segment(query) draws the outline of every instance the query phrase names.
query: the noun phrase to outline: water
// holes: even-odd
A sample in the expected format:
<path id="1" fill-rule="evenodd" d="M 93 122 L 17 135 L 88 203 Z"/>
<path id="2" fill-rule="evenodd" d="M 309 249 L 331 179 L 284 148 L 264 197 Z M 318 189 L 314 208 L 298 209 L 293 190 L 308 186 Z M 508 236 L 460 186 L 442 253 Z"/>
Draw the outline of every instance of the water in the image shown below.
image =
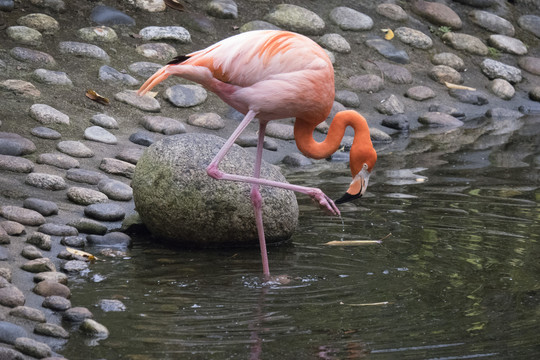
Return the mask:
<path id="1" fill-rule="evenodd" d="M 326 216 L 305 197 L 298 196 L 301 216 L 298 229 L 289 244 L 269 249 L 270 269 L 274 275 L 287 275 L 290 283 L 262 286 L 259 250 L 180 251 L 154 245 L 140 238 L 123 258 L 107 258 L 91 266 L 91 271 L 84 279 L 71 281 L 74 305 L 90 307 L 98 321 L 110 328 L 111 334 L 107 340 L 92 341 L 77 333 L 60 352 L 71 359 L 391 359 L 531 359 L 540 355 L 539 323 L 540 305 L 540 227 L 539 152 L 540 118 L 527 118 L 513 121 L 479 119 L 462 128 L 445 133 L 440 130 L 421 132 L 396 140 L 392 145 L 379 147 L 379 160 L 365 197 L 356 203 L 342 206 L 342 219 Z M 339 197 L 347 187 L 349 180 L 345 163 L 322 163 L 298 172 L 288 171 L 287 178 L 293 183 L 320 187 L 333 197 Z M 127 311 L 105 313 L 94 305 L 101 299 L 119 299 L 127 306 Z M 383 240 L 381 244 L 358 246 L 325 246 L 326 241 L 343 240 Z"/>

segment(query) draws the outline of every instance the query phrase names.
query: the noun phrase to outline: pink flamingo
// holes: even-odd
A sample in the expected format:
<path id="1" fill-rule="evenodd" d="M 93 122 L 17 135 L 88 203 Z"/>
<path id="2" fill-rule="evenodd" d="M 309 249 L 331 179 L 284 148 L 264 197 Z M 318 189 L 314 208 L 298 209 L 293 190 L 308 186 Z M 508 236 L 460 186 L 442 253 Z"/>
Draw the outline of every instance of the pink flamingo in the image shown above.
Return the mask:
<path id="1" fill-rule="evenodd" d="M 313 132 L 316 126 L 327 118 L 332 108 L 335 93 L 333 67 L 325 51 L 311 39 L 293 32 L 265 30 L 243 33 L 223 40 L 205 49 L 175 59 L 159 70 L 144 83 L 138 91 L 138 95 L 143 95 L 170 75 L 175 75 L 203 85 L 207 89 L 215 93 L 225 102 L 246 116 L 220 150 L 207 168 L 208 175 L 217 179 L 252 183 L 251 196 L 259 238 L 264 277 L 268 280 L 270 276 L 262 218 L 262 198 L 259 191 L 259 185 L 279 187 L 308 195 L 330 213 L 336 215 L 341 214 L 336 205 L 361 197 L 366 190 L 370 174 L 376 162 L 377 156 L 371 141 L 368 125 L 364 117 L 351 110 L 338 112 L 330 125 L 326 139 L 319 143 L 313 139 Z M 350 167 L 353 179 L 345 195 L 334 202 L 319 189 L 278 182 L 260 178 L 260 171 L 265 130 L 268 121 L 295 116 L 294 135 L 298 149 L 306 156 L 317 159 L 327 158 L 338 149 L 347 126 L 353 127 L 355 132 L 350 154 Z M 258 143 L 253 177 L 242 176 L 225 173 L 219 170 L 219 164 L 241 133 L 256 117 L 259 122 Z"/>

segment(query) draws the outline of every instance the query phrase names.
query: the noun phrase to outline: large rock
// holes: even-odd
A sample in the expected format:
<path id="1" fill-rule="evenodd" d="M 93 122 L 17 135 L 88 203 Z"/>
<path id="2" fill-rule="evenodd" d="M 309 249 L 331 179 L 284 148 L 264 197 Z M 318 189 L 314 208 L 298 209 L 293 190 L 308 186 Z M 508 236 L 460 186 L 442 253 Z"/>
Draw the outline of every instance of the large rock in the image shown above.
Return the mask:
<path id="1" fill-rule="evenodd" d="M 132 183 L 135 204 L 141 218 L 150 231 L 159 238 L 177 244 L 187 246 L 246 246 L 259 244 L 252 206 L 250 199 L 250 184 L 215 180 L 207 175 L 206 168 L 225 142 L 214 135 L 190 134 L 171 136 L 157 142 L 148 148 L 137 163 Z M 263 218 L 267 243 L 274 243 L 288 239 L 296 227 L 298 218 L 298 207 L 294 193 L 273 187 L 260 187 L 263 200 Z M 252 177 L 254 160 L 253 156 L 237 145 L 233 146 L 220 165 L 220 171 Z M 261 177 L 282 182 L 286 181 L 277 168 L 263 162 Z"/>

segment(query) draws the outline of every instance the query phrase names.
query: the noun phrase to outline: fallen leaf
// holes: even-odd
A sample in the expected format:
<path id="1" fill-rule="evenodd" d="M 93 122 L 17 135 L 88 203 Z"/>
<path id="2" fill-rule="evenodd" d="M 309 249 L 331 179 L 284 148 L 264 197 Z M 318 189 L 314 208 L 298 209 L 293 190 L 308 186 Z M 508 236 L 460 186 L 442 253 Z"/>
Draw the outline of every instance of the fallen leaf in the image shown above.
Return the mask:
<path id="1" fill-rule="evenodd" d="M 386 33 L 384 37 L 385 37 L 386 40 L 390 40 L 393 39 L 394 35 L 394 32 L 390 29 L 381 29 L 382 31 Z"/>
<path id="2" fill-rule="evenodd" d="M 106 98 L 100 95 L 96 92 L 94 90 L 88 89 L 85 95 L 90 99 L 104 105 L 109 105 L 109 99 Z"/>
<path id="3" fill-rule="evenodd" d="M 448 88 L 453 89 L 458 89 L 474 91 L 476 90 L 475 88 L 467 87 L 468 86 L 459 85 L 447 82 L 445 82 L 445 84 Z"/>
<path id="4" fill-rule="evenodd" d="M 175 10 L 182 11 L 186 11 L 185 6 L 183 3 L 177 0 L 166 0 L 164 1 L 167 6 Z"/>
<path id="5" fill-rule="evenodd" d="M 325 243 L 325 245 L 336 246 L 353 246 L 364 245 L 381 244 L 383 240 L 344 240 L 342 241 L 332 241 Z"/>
<path id="6" fill-rule="evenodd" d="M 86 252 L 68 247 L 66 247 L 66 249 L 69 253 L 86 258 L 91 261 L 98 260 L 95 256 L 87 252 Z"/>

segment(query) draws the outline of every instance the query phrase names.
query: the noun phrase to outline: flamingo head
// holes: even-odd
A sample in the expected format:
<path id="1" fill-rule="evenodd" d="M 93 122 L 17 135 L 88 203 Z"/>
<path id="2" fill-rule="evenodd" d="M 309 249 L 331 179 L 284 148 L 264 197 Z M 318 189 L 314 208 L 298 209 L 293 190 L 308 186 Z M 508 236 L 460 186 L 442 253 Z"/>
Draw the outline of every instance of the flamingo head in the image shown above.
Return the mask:
<path id="1" fill-rule="evenodd" d="M 367 188 L 370 176 L 377 159 L 377 155 L 372 145 L 371 140 L 369 143 L 360 150 L 352 148 L 351 151 L 351 159 L 350 166 L 353 179 L 346 193 L 340 198 L 335 201 L 336 204 L 342 204 L 359 198 L 363 196 Z"/>

